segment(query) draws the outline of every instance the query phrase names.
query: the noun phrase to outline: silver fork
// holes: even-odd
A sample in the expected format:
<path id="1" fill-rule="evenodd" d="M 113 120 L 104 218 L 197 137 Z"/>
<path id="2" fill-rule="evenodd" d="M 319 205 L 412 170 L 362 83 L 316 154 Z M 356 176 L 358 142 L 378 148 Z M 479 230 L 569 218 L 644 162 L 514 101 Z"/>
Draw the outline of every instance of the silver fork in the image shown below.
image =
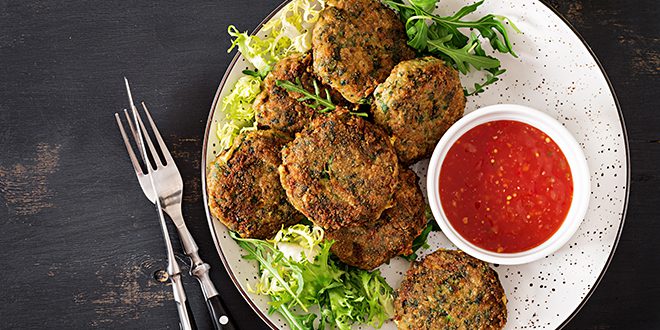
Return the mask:
<path id="1" fill-rule="evenodd" d="M 175 163 L 144 102 L 141 104 L 164 159 L 164 164 L 161 160 L 150 135 L 147 131 L 137 109 L 134 104 L 128 81 L 124 77 L 128 97 L 131 109 L 135 114 L 139 125 L 149 150 L 156 167 L 150 169 L 149 174 L 157 184 L 157 193 L 150 184 L 147 175 L 140 175 L 136 169 L 136 174 L 145 195 L 152 203 L 156 203 L 156 196 L 160 196 L 163 210 L 167 213 L 175 225 L 185 253 L 191 260 L 190 273 L 199 281 L 211 318 L 216 329 L 236 329 L 224 303 L 209 276 L 210 266 L 201 259 L 198 253 L 198 247 L 185 223 L 182 213 L 183 180 Z M 136 132 L 129 119 L 129 124 L 136 140 L 139 141 Z M 127 118 L 129 114 L 125 111 Z M 131 147 L 126 144 L 127 149 Z M 145 159 L 146 164 L 150 163 Z"/>
<path id="2" fill-rule="evenodd" d="M 190 330 L 197 329 L 195 324 L 193 315 L 187 300 L 181 277 L 180 267 L 174 254 L 167 225 L 163 213 L 161 203 L 161 198 L 156 198 L 155 202 L 164 239 L 167 252 L 167 258 L 168 262 L 167 271 L 171 283 L 180 323 L 181 330 Z M 125 144 L 132 164 L 141 184 L 147 181 L 153 192 L 157 191 L 156 184 L 151 173 L 153 171 L 151 166 L 148 162 L 147 150 L 144 146 L 144 131 L 139 130 L 135 130 L 128 113 L 124 110 L 126 116 L 142 158 L 145 163 L 146 172 L 143 172 L 130 144 L 119 115 L 115 112 L 115 118 Z M 136 111 L 132 111 L 135 123 L 138 119 L 138 115 Z"/>

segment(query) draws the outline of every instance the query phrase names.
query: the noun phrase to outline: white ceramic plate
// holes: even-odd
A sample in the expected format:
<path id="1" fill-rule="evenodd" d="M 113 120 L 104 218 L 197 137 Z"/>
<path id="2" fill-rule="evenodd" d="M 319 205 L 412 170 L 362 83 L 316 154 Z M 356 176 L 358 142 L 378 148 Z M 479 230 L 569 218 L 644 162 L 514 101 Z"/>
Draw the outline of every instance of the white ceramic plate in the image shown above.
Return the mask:
<path id="1" fill-rule="evenodd" d="M 508 103 L 527 105 L 545 112 L 559 121 L 571 132 L 584 150 L 591 173 L 591 197 L 588 211 L 580 227 L 571 240 L 554 254 L 533 263 L 517 266 L 492 265 L 499 275 L 509 300 L 507 329 L 530 328 L 561 328 L 575 315 L 593 291 L 602 277 L 613 255 L 624 221 L 628 195 L 629 167 L 626 132 L 616 98 L 604 71 L 588 46 L 566 21 L 542 2 L 523 0 L 487 0 L 472 17 L 479 17 L 488 13 L 496 13 L 510 17 L 524 33 L 511 35 L 518 58 L 497 54 L 507 71 L 501 80 L 479 96 L 468 98 L 466 113 L 486 105 Z M 273 328 L 287 328 L 278 314 L 266 315 L 268 298 L 247 293 L 246 283 L 256 281 L 257 264 L 241 259 L 243 252 L 229 236 L 226 227 L 211 217 L 207 209 L 208 222 L 220 257 L 238 289 L 263 320 Z M 223 114 L 215 109 L 220 100 L 250 64 L 237 54 L 230 65 L 218 89 L 208 120 L 202 154 L 206 165 L 214 159 L 218 143 L 215 133 L 217 125 L 223 123 Z M 396 257 L 380 268 L 390 285 L 396 289 L 410 264 Z M 429 240 L 431 247 L 420 254 L 427 254 L 438 248 L 454 248 L 441 232 L 433 232 Z M 452 13 L 467 2 L 459 0 L 445 0 L 437 10 L 441 13 Z M 427 160 L 412 166 L 421 178 L 422 191 L 426 193 Z M 205 187 L 206 166 L 202 166 L 202 176 L 205 204 L 208 198 Z M 388 322 L 383 329 L 395 329 L 395 323 Z M 280 10 L 280 5 L 266 21 Z"/>

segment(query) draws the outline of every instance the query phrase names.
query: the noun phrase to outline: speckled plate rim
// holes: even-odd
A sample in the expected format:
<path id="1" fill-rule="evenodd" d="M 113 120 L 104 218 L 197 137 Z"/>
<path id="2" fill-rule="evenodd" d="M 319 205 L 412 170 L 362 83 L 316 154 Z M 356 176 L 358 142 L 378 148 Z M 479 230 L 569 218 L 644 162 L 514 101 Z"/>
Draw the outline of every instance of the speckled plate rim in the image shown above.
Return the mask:
<path id="1" fill-rule="evenodd" d="M 545 6 L 564 22 L 579 39 L 587 50 L 597 65 L 606 81 L 616 107 L 621 125 L 625 147 L 626 161 L 626 186 L 629 189 L 626 189 L 621 217 L 621 224 L 618 229 L 616 239 L 613 244 L 610 254 L 602 270 L 594 284 L 588 293 L 576 308 L 561 324 L 558 329 L 564 328 L 579 312 L 583 308 L 602 280 L 609 267 L 619 243 L 624 226 L 627 214 L 630 189 L 630 179 L 631 173 L 630 154 L 628 136 L 624 118 L 619 101 L 609 77 L 600 61 L 593 50 L 589 45 L 584 38 L 570 22 L 559 12 L 553 7 L 546 3 L 546 0 L 537 0 Z"/>
<path id="2" fill-rule="evenodd" d="M 606 81 L 616 107 L 621 125 L 625 147 L 626 161 L 626 188 L 620 225 L 609 256 L 602 270 L 591 289 L 576 308 L 561 324 L 558 329 L 564 328 L 580 311 L 598 287 L 609 267 L 619 243 L 627 214 L 630 189 L 630 181 L 631 169 L 628 136 L 624 118 L 619 101 L 610 79 L 597 56 L 583 37 L 567 19 L 553 7 L 546 3 L 546 0 L 537 0 L 550 10 L 565 23 L 578 38 L 594 60 Z M 240 54 L 236 53 L 226 70 L 214 97 L 206 124 L 202 147 L 201 186 L 205 212 L 213 241 L 224 267 L 235 286 L 254 312 L 272 329 L 278 328 L 255 304 L 242 287 L 232 270 L 220 246 L 215 227 L 218 223 L 212 219 L 208 205 L 208 195 L 206 187 L 206 173 L 207 145 L 216 107 L 228 77 L 233 68 L 239 60 Z M 253 31 L 254 35 L 258 30 L 292 0 L 285 0 L 266 16 Z"/>

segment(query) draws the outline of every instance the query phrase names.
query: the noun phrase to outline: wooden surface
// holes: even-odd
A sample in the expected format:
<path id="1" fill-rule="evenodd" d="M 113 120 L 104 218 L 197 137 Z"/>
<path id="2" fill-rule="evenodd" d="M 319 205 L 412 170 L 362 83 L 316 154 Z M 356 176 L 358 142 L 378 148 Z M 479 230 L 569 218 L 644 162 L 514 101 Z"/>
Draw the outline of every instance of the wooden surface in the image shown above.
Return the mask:
<path id="1" fill-rule="evenodd" d="M 122 77 L 130 77 L 135 96 L 149 102 L 185 180 L 184 212 L 201 249 L 201 255 L 213 266 L 212 275 L 242 329 L 263 328 L 226 275 L 211 240 L 204 214 L 200 183 L 200 152 L 208 110 L 221 78 L 233 54 L 228 54 L 227 24 L 234 24 L 244 30 L 253 28 L 278 4 L 279 0 L 116 1 L 0 1 L 0 251 L 3 278 L 0 299 L 0 328 L 177 328 L 177 318 L 170 288 L 153 280 L 153 273 L 164 267 L 164 249 L 154 210 L 144 197 L 136 181 L 111 114 L 126 106 Z M 626 120 L 632 161 L 631 194 L 625 227 L 615 257 L 600 286 L 567 329 L 660 329 L 660 282 L 657 275 L 660 271 L 660 108 L 658 74 L 660 63 L 660 15 L 656 1 L 584 0 L 570 1 L 550 0 L 549 4 L 568 18 L 597 54 L 614 85 Z M 186 275 L 185 282 L 198 323 L 207 329 L 210 325 L 196 284 Z"/>

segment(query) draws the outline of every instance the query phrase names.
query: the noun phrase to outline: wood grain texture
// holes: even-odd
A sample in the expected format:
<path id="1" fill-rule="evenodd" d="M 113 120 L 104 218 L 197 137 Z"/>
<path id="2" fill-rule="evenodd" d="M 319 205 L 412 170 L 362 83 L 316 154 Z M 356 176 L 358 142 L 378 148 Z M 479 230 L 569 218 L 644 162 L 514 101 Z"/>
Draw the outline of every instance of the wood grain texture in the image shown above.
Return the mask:
<path id="1" fill-rule="evenodd" d="M 227 24 L 235 24 L 242 30 L 252 29 L 278 4 L 280 0 L 256 1 L 221 0 L 171 1 L 0 1 L 0 221 L 3 225 L 0 246 L 5 281 L 0 298 L 0 328 L 177 328 L 177 318 L 170 288 L 154 280 L 153 273 L 165 266 L 164 248 L 154 211 L 139 189 L 111 114 L 127 106 L 121 77 L 128 76 L 137 99 L 147 101 L 182 173 L 185 182 L 184 209 L 191 230 L 200 245 L 202 257 L 212 265 L 212 277 L 242 329 L 266 328 L 243 300 L 225 272 L 215 250 L 206 223 L 200 189 L 201 144 L 209 107 L 219 82 L 233 54 L 228 54 Z M 655 1 L 578 0 L 569 2 L 552 0 L 548 3 L 568 18 L 597 54 L 610 77 L 619 98 L 628 129 L 632 167 L 630 204 L 622 238 L 610 268 L 589 302 L 566 328 L 571 329 L 660 329 L 660 284 L 656 275 L 660 270 L 660 210 L 660 114 L 657 94 L 660 57 L 658 7 Z M 211 328 L 200 292 L 190 276 L 183 277 L 199 326 Z"/>

